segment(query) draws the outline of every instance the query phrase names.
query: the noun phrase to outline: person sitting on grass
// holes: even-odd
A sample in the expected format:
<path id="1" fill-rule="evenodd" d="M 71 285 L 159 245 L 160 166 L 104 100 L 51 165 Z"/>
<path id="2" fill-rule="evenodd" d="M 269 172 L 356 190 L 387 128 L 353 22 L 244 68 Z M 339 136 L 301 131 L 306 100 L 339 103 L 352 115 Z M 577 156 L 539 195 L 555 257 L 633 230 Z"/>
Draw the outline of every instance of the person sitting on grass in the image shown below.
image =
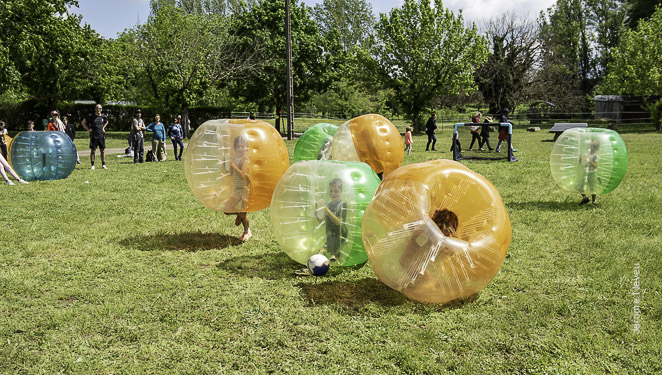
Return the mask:
<path id="1" fill-rule="evenodd" d="M 4 157 L 0 153 L 0 174 L 4 179 L 5 180 L 7 185 L 15 185 L 7 176 L 5 170 L 20 183 L 23 184 L 27 184 L 29 183 L 18 176 L 18 175 L 12 168 Z"/>

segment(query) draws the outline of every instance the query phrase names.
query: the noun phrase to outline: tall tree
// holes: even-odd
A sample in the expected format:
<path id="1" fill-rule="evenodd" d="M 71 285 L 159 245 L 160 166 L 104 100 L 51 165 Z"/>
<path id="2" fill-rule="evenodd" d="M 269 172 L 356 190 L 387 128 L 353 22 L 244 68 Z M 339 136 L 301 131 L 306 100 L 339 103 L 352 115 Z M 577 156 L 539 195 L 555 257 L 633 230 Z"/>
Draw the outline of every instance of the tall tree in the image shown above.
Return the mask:
<path id="1" fill-rule="evenodd" d="M 662 0 L 626 0 L 627 6 L 627 20 L 628 26 L 632 29 L 636 28 L 640 20 L 646 20 L 650 19 L 653 13 L 655 12 L 656 6 L 662 5 Z"/>
<path id="2" fill-rule="evenodd" d="M 313 12 L 314 18 L 318 23 L 322 34 L 326 34 L 337 31 L 345 51 L 356 46 L 364 47 L 366 42 L 372 34 L 375 20 L 371 5 L 365 0 L 325 0 L 320 4 L 315 5 Z"/>
<path id="3" fill-rule="evenodd" d="M 373 50 L 376 68 L 380 78 L 384 85 L 394 90 L 396 100 L 406 114 L 412 117 L 415 131 L 420 131 L 419 119 L 424 109 L 431 105 L 434 98 L 460 94 L 475 91 L 474 73 L 478 66 L 483 63 L 487 55 L 486 39 L 479 36 L 475 27 L 465 28 L 462 16 L 455 16 L 451 11 L 444 9 L 440 0 L 435 0 L 433 7 L 428 0 L 405 0 L 402 8 L 395 8 L 388 14 L 381 14 L 376 27 L 376 43 Z"/>
<path id="4" fill-rule="evenodd" d="M 75 84 L 92 67 L 88 64 L 95 44 L 100 43 L 100 37 L 87 26 L 81 26 L 81 17 L 69 12 L 68 8 L 77 6 L 76 0 L 32 0 L 30 1 L 5 1 L 0 6 L 0 71 L 0 90 L 10 85 L 22 85 L 32 95 L 43 101 L 46 106 L 55 106 L 59 102 L 66 99 L 75 99 L 81 88 Z"/>
<path id="5" fill-rule="evenodd" d="M 537 59 L 539 50 L 538 36 L 539 26 L 534 22 L 519 17 L 513 13 L 506 13 L 501 16 L 487 21 L 484 27 L 489 41 L 493 49 L 487 60 L 476 72 L 476 79 L 479 89 L 488 103 L 490 113 L 497 113 L 504 108 L 514 108 L 518 104 L 526 99 L 526 88 L 531 84 L 532 76 L 532 70 Z"/>
<path id="6" fill-rule="evenodd" d="M 286 105 L 286 61 L 285 2 L 281 0 L 263 0 L 247 12 L 237 13 L 237 32 L 242 35 L 244 49 L 256 45 L 262 46 L 260 57 L 263 65 L 254 75 L 233 83 L 232 91 L 234 95 L 242 97 L 258 105 L 260 110 L 270 110 L 274 108 L 278 111 Z M 303 102 L 308 100 L 313 92 L 320 89 L 321 81 L 325 67 L 323 54 L 325 42 L 320 36 L 316 22 L 311 17 L 307 6 L 293 0 L 291 6 L 292 54 L 293 62 L 294 93 L 296 101 Z"/>

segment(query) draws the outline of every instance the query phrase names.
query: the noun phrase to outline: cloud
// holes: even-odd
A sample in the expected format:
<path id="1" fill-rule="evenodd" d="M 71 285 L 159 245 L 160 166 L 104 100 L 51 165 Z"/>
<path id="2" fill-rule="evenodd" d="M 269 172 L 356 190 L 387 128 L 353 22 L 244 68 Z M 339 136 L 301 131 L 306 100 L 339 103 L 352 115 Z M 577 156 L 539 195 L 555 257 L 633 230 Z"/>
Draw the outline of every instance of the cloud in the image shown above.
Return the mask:
<path id="1" fill-rule="evenodd" d="M 557 0 L 541 0 L 537 1 L 521 0 L 477 0 L 471 1 L 451 0 L 447 0 L 442 2 L 445 8 L 450 9 L 456 12 L 462 9 L 463 17 L 465 21 L 476 22 L 501 16 L 507 12 L 513 12 L 519 15 L 529 18 L 533 18 L 537 17 L 540 11 L 546 9 L 554 4 Z"/>

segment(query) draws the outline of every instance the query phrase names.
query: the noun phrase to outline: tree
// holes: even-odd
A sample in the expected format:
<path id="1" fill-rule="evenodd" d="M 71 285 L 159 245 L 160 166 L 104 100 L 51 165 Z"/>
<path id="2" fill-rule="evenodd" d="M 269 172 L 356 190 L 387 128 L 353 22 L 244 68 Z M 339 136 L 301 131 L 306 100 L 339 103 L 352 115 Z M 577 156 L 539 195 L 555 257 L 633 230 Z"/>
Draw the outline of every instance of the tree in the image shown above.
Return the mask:
<path id="1" fill-rule="evenodd" d="M 371 5 L 365 0 L 325 0 L 320 4 L 315 5 L 313 11 L 313 15 L 318 24 L 323 35 L 333 32 L 337 32 L 339 36 L 344 49 L 347 50 L 356 46 L 365 47 L 366 43 L 372 34 L 375 21 Z"/>
<path id="2" fill-rule="evenodd" d="M 506 13 L 500 17 L 491 19 L 484 25 L 488 40 L 492 46 L 492 51 L 487 60 L 476 72 L 476 79 L 479 89 L 488 103 L 490 113 L 498 113 L 504 108 L 515 108 L 517 104 L 526 99 L 526 88 L 531 84 L 533 67 L 538 57 L 539 48 L 538 37 L 539 26 L 532 22 L 518 18 L 514 13 Z"/>
<path id="3" fill-rule="evenodd" d="M 478 35 L 475 26 L 466 30 L 461 14 L 457 17 L 450 11 L 443 8 L 441 1 L 436 0 L 433 7 L 428 0 L 405 0 L 401 9 L 395 8 L 387 15 L 382 13 L 376 27 L 376 43 L 373 49 L 374 63 L 380 79 L 385 86 L 393 89 L 397 101 L 402 107 L 404 112 L 412 118 L 415 131 L 419 131 L 419 119 L 423 110 L 429 106 L 434 98 L 471 92 L 475 91 L 474 72 L 486 58 L 487 52 L 486 41 Z"/>
<path id="4" fill-rule="evenodd" d="M 31 1 L 5 1 L 0 8 L 0 89 L 5 89 L 9 86 L 21 85 L 30 94 L 36 97 L 49 107 L 53 107 L 63 100 L 76 98 L 80 92 L 80 81 L 86 77 L 88 70 L 95 68 L 89 65 L 90 56 L 94 53 L 94 46 L 100 43 L 101 37 L 87 26 L 81 26 L 81 17 L 69 12 L 67 8 L 77 6 L 76 0 L 33 0 Z"/>
<path id="5" fill-rule="evenodd" d="M 237 28 L 231 24 L 232 19 L 223 15 L 207 14 L 198 15 L 185 13 L 182 9 L 169 6 L 163 6 L 143 24 L 121 36 L 122 40 L 128 39 L 133 47 L 124 55 L 128 59 L 133 59 L 134 68 L 138 70 L 136 76 L 142 84 L 144 94 L 163 109 L 173 112 L 181 110 L 186 117 L 189 106 L 196 104 L 211 88 L 221 85 L 231 79 L 241 78 L 245 74 L 258 66 L 256 47 L 239 49 L 239 37 L 232 31 Z"/>
<path id="6" fill-rule="evenodd" d="M 630 29 L 635 29 L 641 19 L 646 20 L 650 19 L 653 13 L 655 12 L 656 6 L 662 5 L 662 0 L 626 0 L 627 6 L 627 22 Z"/>
<path id="7" fill-rule="evenodd" d="M 261 69 L 253 70 L 254 74 L 232 84 L 231 92 L 236 96 L 242 97 L 257 104 L 260 110 L 270 110 L 275 107 L 277 112 L 286 105 L 286 62 L 285 3 L 281 0 L 263 0 L 247 12 L 237 13 L 237 33 L 242 36 L 243 48 L 249 48 L 256 45 L 262 46 L 259 57 L 262 62 Z M 325 67 L 323 54 L 326 41 L 320 36 L 317 25 L 308 12 L 309 8 L 293 0 L 291 4 L 291 18 L 294 94 L 297 101 L 303 102 L 309 99 L 314 92 L 322 89 L 322 79 Z"/>

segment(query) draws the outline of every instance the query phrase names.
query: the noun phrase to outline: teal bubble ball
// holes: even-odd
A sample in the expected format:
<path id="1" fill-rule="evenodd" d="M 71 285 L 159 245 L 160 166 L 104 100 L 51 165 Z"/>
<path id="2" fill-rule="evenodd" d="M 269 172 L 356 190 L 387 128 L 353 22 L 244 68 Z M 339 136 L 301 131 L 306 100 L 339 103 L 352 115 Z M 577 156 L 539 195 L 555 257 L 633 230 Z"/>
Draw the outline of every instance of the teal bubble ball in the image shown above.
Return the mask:
<path id="1" fill-rule="evenodd" d="M 618 133 L 612 130 L 599 128 L 573 128 L 563 132 L 556 142 L 552 150 L 550 161 L 551 173 L 556 184 L 564 190 L 570 192 L 589 194 L 606 194 L 615 189 L 623 179 L 627 171 L 628 157 L 627 150 L 624 142 Z"/>
<path id="2" fill-rule="evenodd" d="M 13 168 L 20 177 L 28 181 L 49 180 L 63 179 L 69 176 L 75 168 L 77 159 L 77 152 L 73 142 L 64 132 L 58 131 L 37 132 L 31 131 L 26 131 L 18 134 L 11 143 L 9 151 Z"/>

